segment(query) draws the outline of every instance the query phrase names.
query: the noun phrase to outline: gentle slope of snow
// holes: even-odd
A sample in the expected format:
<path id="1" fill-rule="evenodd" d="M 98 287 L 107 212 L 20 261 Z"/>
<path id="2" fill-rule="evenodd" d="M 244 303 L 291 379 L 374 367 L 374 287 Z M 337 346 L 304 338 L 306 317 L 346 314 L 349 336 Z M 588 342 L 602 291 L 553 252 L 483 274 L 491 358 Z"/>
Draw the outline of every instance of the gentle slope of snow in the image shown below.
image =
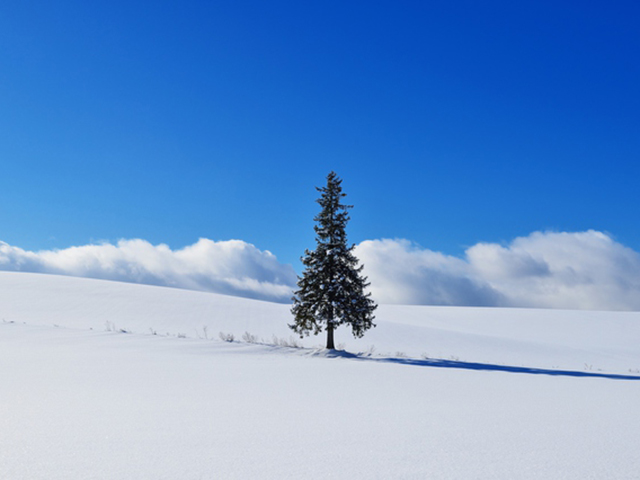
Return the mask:
<path id="1" fill-rule="evenodd" d="M 607 312 L 525 309 L 381 305 L 376 312 L 376 326 L 361 339 L 354 339 L 346 327 L 337 330 L 337 342 L 352 352 L 373 352 L 390 356 L 404 355 L 417 358 L 424 357 L 545 368 L 590 369 L 622 374 L 640 368 L 640 312 Z M 287 305 L 203 292 L 61 276 L 7 272 L 0 272 L 0 320 L 33 325 L 54 325 L 100 331 L 121 329 L 138 334 L 151 334 L 218 339 L 219 332 L 232 333 L 238 341 L 246 331 L 268 343 L 273 343 L 273 336 L 283 339 L 291 338 L 293 332 L 286 326 L 292 319 Z M 305 338 L 303 344 L 309 347 L 324 345 L 324 336 Z"/>
<path id="2" fill-rule="evenodd" d="M 218 331 L 241 335 L 245 330 L 265 339 L 290 337 L 288 306 L 204 293 L 84 279 L 15 273 L 0 273 L 0 364 L 0 479 L 159 479 L 280 478 L 579 479 L 635 479 L 640 468 L 637 446 L 640 436 L 637 402 L 640 397 L 640 314 L 535 310 L 380 306 L 376 328 L 360 340 L 349 339 L 347 329 L 339 329 L 339 338 L 351 352 L 367 351 L 372 344 L 383 356 L 330 358 L 318 351 L 219 341 Z M 309 338 L 305 345 L 319 345 L 323 339 Z M 104 331 L 114 326 L 134 334 Z M 422 354 L 449 361 L 424 360 Z"/>

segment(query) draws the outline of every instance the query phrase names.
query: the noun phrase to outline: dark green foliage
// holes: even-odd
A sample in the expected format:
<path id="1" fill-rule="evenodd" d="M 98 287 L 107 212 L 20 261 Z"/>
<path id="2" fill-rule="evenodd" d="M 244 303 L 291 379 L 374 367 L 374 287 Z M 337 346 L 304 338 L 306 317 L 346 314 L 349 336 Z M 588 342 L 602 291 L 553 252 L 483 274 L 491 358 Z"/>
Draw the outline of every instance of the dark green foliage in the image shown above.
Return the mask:
<path id="1" fill-rule="evenodd" d="M 325 329 L 327 333 L 327 348 L 334 349 L 333 332 L 338 325 L 349 324 L 355 337 L 362 337 L 365 331 L 374 326 L 373 321 L 373 313 L 377 306 L 364 291 L 368 285 L 366 277 L 360 275 L 362 269 L 353 253 L 355 245 L 347 246 L 346 225 L 349 219 L 348 210 L 351 206 L 342 204 L 341 199 L 346 196 L 342 191 L 340 178 L 332 171 L 328 176 L 326 187 L 316 188 L 322 195 L 317 201 L 321 207 L 321 211 L 314 219 L 317 223 L 314 227 L 317 245 L 315 251 L 306 250 L 302 261 L 305 266 L 303 274 L 298 280 L 299 290 L 294 293 L 292 310 L 295 320 L 290 327 L 302 337 L 312 332 L 316 335 Z"/>

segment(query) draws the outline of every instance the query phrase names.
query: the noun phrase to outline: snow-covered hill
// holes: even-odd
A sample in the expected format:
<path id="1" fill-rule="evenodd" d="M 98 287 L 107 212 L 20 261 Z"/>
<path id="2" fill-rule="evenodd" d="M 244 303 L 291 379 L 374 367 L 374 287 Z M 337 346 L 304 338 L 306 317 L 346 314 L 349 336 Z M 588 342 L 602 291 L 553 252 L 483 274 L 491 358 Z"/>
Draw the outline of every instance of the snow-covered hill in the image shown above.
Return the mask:
<path id="1" fill-rule="evenodd" d="M 640 462 L 636 446 L 640 438 L 637 402 L 640 397 L 640 313 L 477 308 L 381 306 L 377 313 L 377 327 L 355 341 L 345 328 L 336 332 L 348 353 L 331 357 L 316 349 L 325 339 L 313 337 L 303 340 L 304 350 L 268 345 L 291 338 L 289 306 L 207 293 L 59 276 L 0 272 L 0 479 L 108 479 L 328 478 L 531 479 L 637 478 Z M 260 343 L 222 342 L 218 333 L 232 334 L 239 341 L 247 331 Z"/>

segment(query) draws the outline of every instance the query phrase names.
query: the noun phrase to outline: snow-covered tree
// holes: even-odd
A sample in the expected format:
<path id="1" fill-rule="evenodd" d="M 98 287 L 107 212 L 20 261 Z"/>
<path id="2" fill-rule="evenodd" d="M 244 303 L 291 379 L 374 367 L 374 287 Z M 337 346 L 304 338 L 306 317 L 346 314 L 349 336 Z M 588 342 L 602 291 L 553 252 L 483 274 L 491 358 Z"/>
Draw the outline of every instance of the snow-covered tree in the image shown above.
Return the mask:
<path id="1" fill-rule="evenodd" d="M 354 337 L 362 337 L 365 331 L 374 326 L 373 321 L 373 313 L 377 306 L 365 290 L 368 285 L 366 277 L 361 276 L 362 266 L 358 266 L 358 260 L 353 253 L 354 245 L 348 246 L 345 228 L 349 219 L 348 210 L 353 206 L 341 204 L 341 199 L 347 195 L 342 192 L 341 185 L 342 181 L 334 171 L 327 176 L 327 185 L 316 189 L 322 194 L 317 201 L 321 207 L 321 211 L 314 219 L 317 245 L 314 251 L 306 250 L 302 259 L 305 269 L 302 276 L 298 278 L 298 288 L 293 298 L 294 304 L 291 311 L 294 316 L 294 322 L 290 327 L 302 337 L 312 332 L 316 335 L 325 329 L 327 333 L 326 349 L 335 349 L 334 340 L 334 330 L 341 324 L 351 325 Z"/>

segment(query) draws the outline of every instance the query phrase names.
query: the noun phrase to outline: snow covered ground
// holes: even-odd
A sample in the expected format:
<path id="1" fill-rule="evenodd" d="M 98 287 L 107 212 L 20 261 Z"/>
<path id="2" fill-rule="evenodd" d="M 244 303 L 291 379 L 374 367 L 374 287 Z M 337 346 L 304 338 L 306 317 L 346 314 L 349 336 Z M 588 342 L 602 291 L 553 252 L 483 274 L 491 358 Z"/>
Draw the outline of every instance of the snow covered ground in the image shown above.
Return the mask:
<path id="1" fill-rule="evenodd" d="M 214 294 L 69 277 L 0 272 L 0 479 L 176 479 L 275 478 L 558 479 L 637 479 L 640 471 L 638 400 L 640 396 L 640 313 L 477 308 L 381 306 L 377 313 L 377 327 L 357 341 L 342 327 L 336 339 L 349 353 L 330 356 L 317 348 L 325 338 L 310 337 L 301 342 L 308 348 L 298 349 L 267 345 L 291 338 L 289 306 Z M 250 332 L 260 344 L 242 343 L 243 332 Z M 219 332 L 233 334 L 237 342 L 221 342 Z"/>

